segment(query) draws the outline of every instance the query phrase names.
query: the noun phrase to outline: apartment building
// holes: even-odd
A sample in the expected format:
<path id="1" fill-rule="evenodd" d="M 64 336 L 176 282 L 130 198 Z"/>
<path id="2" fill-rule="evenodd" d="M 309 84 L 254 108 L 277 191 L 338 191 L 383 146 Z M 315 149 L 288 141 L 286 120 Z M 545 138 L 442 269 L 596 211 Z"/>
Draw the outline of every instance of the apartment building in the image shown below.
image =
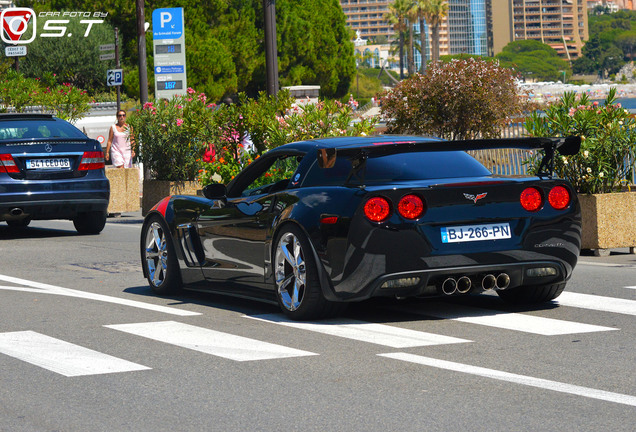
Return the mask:
<path id="1" fill-rule="evenodd" d="M 538 40 L 551 46 L 565 59 L 571 60 L 580 56 L 583 44 L 588 37 L 587 14 L 587 0 L 448 0 L 448 15 L 442 23 L 440 31 L 440 55 L 465 53 L 491 56 L 501 51 L 505 45 L 512 41 L 528 39 Z M 346 16 L 348 25 L 359 34 L 362 39 L 376 41 L 378 37 L 383 36 L 389 39 L 393 38 L 394 31 L 384 18 L 391 0 L 340 0 L 341 5 Z M 632 0 L 622 0 L 621 3 L 627 7 L 631 6 Z M 420 60 L 419 49 L 414 56 L 418 65 Z M 415 31 L 419 33 L 419 23 L 414 23 Z M 429 59 L 429 48 L 425 47 L 426 58 Z M 425 31 L 430 34 L 427 25 Z"/>
<path id="2" fill-rule="evenodd" d="M 584 43 L 588 38 L 587 0 L 500 0 L 492 10 L 492 44 L 495 53 L 499 52 L 508 42 L 520 40 L 537 40 L 549 45 L 557 51 L 562 58 L 572 60 L 579 57 Z"/>

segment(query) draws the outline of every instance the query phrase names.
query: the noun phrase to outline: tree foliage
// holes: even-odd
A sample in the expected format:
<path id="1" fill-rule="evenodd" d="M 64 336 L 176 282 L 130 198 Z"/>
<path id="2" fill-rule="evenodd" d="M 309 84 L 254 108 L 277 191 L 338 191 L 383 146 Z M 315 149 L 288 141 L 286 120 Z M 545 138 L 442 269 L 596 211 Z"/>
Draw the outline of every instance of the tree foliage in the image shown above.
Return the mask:
<path id="1" fill-rule="evenodd" d="M 524 40 L 509 43 L 503 48 L 502 52 L 496 55 L 502 66 L 511 68 L 518 72 L 523 77 L 541 81 L 555 81 L 563 78 L 563 71 L 566 71 L 567 75 L 571 75 L 569 63 L 559 57 L 557 52 L 550 46 L 535 40 Z"/>
<path id="2" fill-rule="evenodd" d="M 146 0 L 145 17 L 151 23 L 152 11 L 159 8 L 183 7 L 186 47 L 186 63 L 189 86 L 197 88 L 215 100 L 244 91 L 254 98 L 265 86 L 264 22 L 262 0 L 157 0 L 150 2 Z M 338 98 L 345 95 L 355 74 L 355 65 L 350 33 L 346 26 L 346 18 L 337 0 L 314 1 L 310 0 L 278 0 L 276 4 L 277 40 L 279 60 L 279 77 L 281 86 L 300 84 L 321 85 L 321 96 Z M 136 16 L 135 2 L 127 0 L 105 0 L 97 4 L 87 0 L 17 0 L 19 6 L 31 7 L 39 11 L 81 10 L 107 12 L 106 22 L 120 30 L 122 65 L 127 75 L 139 76 L 137 70 L 138 60 Z M 146 48 L 148 59 L 148 80 L 152 82 L 153 61 L 152 34 L 149 30 L 146 34 Z M 124 88 L 132 97 L 138 94 L 138 83 L 126 76 Z M 63 61 L 57 56 L 50 56 L 41 60 L 42 67 L 53 71 L 53 64 Z M 101 77 L 101 73 L 92 75 Z"/>
<path id="3" fill-rule="evenodd" d="M 382 115 L 389 120 L 387 124 L 388 132 L 439 136 L 448 139 L 468 139 L 480 137 L 497 137 L 503 126 L 510 122 L 510 118 L 522 112 L 522 101 L 518 95 L 514 77 L 511 70 L 500 66 L 497 62 L 469 58 L 445 63 L 435 63 L 430 65 L 425 74 L 417 74 L 401 82 L 382 99 Z"/>
<path id="4" fill-rule="evenodd" d="M 622 10 L 616 13 L 590 14 L 589 19 L 589 38 L 582 50 L 582 57 L 573 62 L 573 72 L 578 73 L 615 74 L 627 61 L 631 61 L 636 47 L 636 11 Z"/>

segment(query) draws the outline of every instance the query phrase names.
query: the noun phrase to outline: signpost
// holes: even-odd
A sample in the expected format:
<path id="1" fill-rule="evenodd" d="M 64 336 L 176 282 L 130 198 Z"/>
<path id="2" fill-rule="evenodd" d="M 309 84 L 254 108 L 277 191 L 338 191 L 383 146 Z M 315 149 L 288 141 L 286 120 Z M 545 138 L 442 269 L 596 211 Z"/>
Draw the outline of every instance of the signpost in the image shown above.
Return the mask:
<path id="1" fill-rule="evenodd" d="M 107 85 L 110 86 L 121 86 L 123 83 L 123 70 L 121 69 L 113 69 L 107 71 Z"/>
<path id="2" fill-rule="evenodd" d="M 155 92 L 156 98 L 164 98 L 169 99 L 176 95 L 184 95 L 187 91 L 187 83 L 185 53 L 185 39 L 183 23 L 184 19 L 183 8 L 165 8 L 154 10 L 152 14 L 155 79 Z"/>

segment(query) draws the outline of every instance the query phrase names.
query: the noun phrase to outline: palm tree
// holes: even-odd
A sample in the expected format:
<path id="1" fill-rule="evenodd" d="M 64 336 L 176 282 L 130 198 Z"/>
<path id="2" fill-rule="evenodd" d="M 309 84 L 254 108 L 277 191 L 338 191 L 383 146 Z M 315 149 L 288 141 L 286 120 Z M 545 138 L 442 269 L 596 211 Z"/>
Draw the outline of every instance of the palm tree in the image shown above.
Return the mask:
<path id="1" fill-rule="evenodd" d="M 406 16 L 408 28 L 408 44 L 407 61 L 408 65 L 407 68 L 409 75 L 413 75 L 415 72 L 414 49 L 414 34 L 413 23 L 417 21 L 418 15 L 417 4 L 416 0 L 410 0 Z"/>
<path id="2" fill-rule="evenodd" d="M 392 26 L 399 38 L 399 49 L 400 55 L 399 59 L 400 69 L 400 79 L 404 79 L 404 66 L 403 62 L 404 46 L 404 33 L 407 29 L 407 24 L 406 19 L 410 9 L 413 0 L 396 0 L 388 6 L 389 10 L 384 16 L 384 20 Z"/>
<path id="3" fill-rule="evenodd" d="M 424 45 L 425 38 L 426 36 L 424 30 L 424 20 L 428 23 L 431 29 L 431 44 L 432 48 L 431 50 L 432 60 L 435 62 L 439 60 L 439 29 L 442 21 L 448 14 L 448 5 L 447 0 L 416 0 L 417 4 L 416 8 L 420 19 L 420 33 L 422 48 Z M 424 72 L 424 62 L 423 60 L 421 71 Z"/>

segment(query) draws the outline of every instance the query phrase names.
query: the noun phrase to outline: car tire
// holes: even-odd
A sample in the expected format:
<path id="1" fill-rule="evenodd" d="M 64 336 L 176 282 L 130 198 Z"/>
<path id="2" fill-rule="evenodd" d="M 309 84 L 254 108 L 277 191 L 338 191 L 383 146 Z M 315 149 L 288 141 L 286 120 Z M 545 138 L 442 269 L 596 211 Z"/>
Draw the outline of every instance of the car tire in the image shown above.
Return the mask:
<path id="1" fill-rule="evenodd" d="M 6 222 L 9 227 L 18 229 L 27 227 L 30 223 L 31 222 L 31 218 L 27 217 L 22 219 L 16 220 L 7 220 Z"/>
<path id="2" fill-rule="evenodd" d="M 326 300 L 323 295 L 318 275 L 318 267 L 312 251 L 311 244 L 300 228 L 289 223 L 281 229 L 274 242 L 273 259 L 273 275 L 278 303 L 283 313 L 293 320 L 307 320 L 324 318 L 341 312 L 346 304 Z"/>
<path id="3" fill-rule="evenodd" d="M 531 304 L 548 302 L 557 298 L 563 291 L 567 283 L 564 282 L 554 284 L 532 287 L 521 287 L 497 291 L 500 298 L 509 303 L 514 304 Z"/>
<path id="4" fill-rule="evenodd" d="M 182 285 L 182 281 L 171 234 L 164 220 L 159 216 L 153 215 L 143 225 L 140 245 L 142 264 L 147 279 L 150 286 L 155 293 L 161 295 L 166 295 L 173 294 L 179 291 Z"/>
<path id="5" fill-rule="evenodd" d="M 107 211 L 93 211 L 89 212 L 80 213 L 72 220 L 75 228 L 79 234 L 99 234 L 104 228 L 106 223 L 107 215 Z"/>

